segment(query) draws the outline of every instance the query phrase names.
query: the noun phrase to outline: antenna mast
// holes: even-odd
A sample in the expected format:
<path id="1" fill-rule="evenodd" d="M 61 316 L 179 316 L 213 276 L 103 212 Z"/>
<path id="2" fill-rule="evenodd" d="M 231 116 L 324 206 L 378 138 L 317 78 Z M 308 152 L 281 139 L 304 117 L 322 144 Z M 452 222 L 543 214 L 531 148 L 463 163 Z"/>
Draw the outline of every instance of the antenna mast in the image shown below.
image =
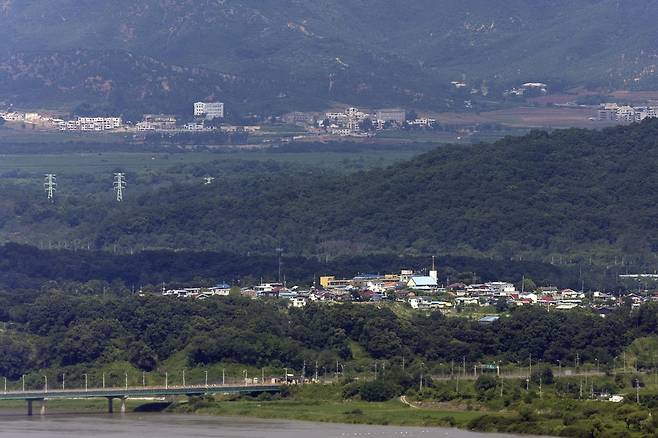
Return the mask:
<path id="1" fill-rule="evenodd" d="M 44 185 L 48 200 L 49 200 L 54 203 L 54 194 L 56 190 L 57 185 L 56 180 L 56 175 L 54 174 L 46 174 L 45 177 L 45 181 Z"/>
<path id="2" fill-rule="evenodd" d="M 122 202 L 123 200 L 123 190 L 126 188 L 125 175 L 124 173 L 115 173 L 114 176 L 114 190 L 116 193 L 116 198 L 117 202 Z"/>

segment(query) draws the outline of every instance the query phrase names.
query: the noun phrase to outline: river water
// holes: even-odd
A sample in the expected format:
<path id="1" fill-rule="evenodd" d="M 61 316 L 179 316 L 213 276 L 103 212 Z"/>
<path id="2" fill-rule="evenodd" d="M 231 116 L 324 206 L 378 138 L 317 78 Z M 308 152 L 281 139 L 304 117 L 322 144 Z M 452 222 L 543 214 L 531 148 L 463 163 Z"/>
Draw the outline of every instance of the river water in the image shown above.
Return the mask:
<path id="1" fill-rule="evenodd" d="M 371 426 L 265 420 L 246 418 L 235 418 L 158 414 L 130 414 L 125 416 L 117 415 L 57 415 L 41 417 L 3 416 L 0 420 L 0 436 L 22 438 L 44 438 L 61 437 L 94 438 L 129 437 L 150 438 L 177 438 L 181 437 L 202 438 L 377 438 L 497 438 L 512 436 L 501 434 L 483 434 L 453 429 L 440 428 Z"/>

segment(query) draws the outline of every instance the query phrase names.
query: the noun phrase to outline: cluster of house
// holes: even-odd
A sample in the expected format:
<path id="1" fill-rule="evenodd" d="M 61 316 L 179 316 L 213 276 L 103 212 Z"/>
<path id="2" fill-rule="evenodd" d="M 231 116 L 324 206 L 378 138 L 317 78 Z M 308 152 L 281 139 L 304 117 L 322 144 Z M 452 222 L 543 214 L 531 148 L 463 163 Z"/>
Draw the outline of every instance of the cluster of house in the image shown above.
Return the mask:
<path id="1" fill-rule="evenodd" d="M 648 118 L 657 118 L 658 106 L 647 106 L 635 107 L 628 105 L 619 105 L 616 103 L 605 103 L 607 104 L 602 104 L 598 111 L 597 115 L 598 121 L 607 121 L 638 122 Z"/>
<path id="2" fill-rule="evenodd" d="M 91 132 L 125 130 L 148 131 L 162 131 L 166 132 L 177 131 L 211 131 L 217 129 L 213 126 L 208 126 L 207 122 L 224 118 L 224 102 L 195 102 L 194 107 L 194 121 L 183 125 L 179 124 L 176 116 L 164 114 L 145 114 L 142 120 L 134 125 L 126 123 L 119 116 L 99 117 L 79 117 L 69 120 L 41 115 L 37 113 L 9 112 L 0 112 L 0 117 L 9 122 L 18 122 L 43 125 L 55 128 L 61 131 L 80 131 Z M 234 127 L 226 127 L 226 131 L 238 130 Z"/>
<path id="3" fill-rule="evenodd" d="M 658 301 L 658 293 L 649 296 L 638 293 L 628 293 L 621 297 L 602 292 L 588 292 L 552 287 L 540 287 L 530 291 L 518 290 L 513 283 L 498 281 L 475 284 L 453 283 L 446 286 L 439 283 L 437 270 L 433 266 L 427 274 L 420 274 L 410 270 L 403 270 L 395 274 L 360 274 L 351 278 L 338 278 L 334 276 L 321 276 L 318 283 L 307 289 L 297 286 L 290 288 L 281 282 L 263 283 L 253 287 L 234 288 L 235 293 L 254 299 L 274 299 L 287 300 L 290 307 L 304 307 L 312 302 L 329 303 L 352 302 L 377 302 L 388 300 L 407 303 L 412 309 L 433 310 L 449 310 L 457 308 L 485 306 L 497 306 L 502 303 L 508 306 L 540 306 L 552 310 L 567 310 L 587 306 L 598 311 L 604 316 L 627 299 L 634 309 L 649 301 Z M 219 284 L 213 287 L 197 287 L 174 289 L 162 289 L 162 295 L 182 298 L 203 300 L 215 296 L 228 296 L 233 288 L 227 284 Z"/>
<path id="4" fill-rule="evenodd" d="M 7 111 L 0 111 L 0 117 L 9 122 L 13 122 L 33 124 L 42 124 L 52 119 L 39 114 L 35 112 L 29 112 Z"/>
<path id="5" fill-rule="evenodd" d="M 412 127 L 430 127 L 436 124 L 436 120 L 428 118 L 419 118 L 412 120 L 407 120 L 407 114 L 405 110 L 401 109 L 380 109 L 371 114 L 360 110 L 354 107 L 351 107 L 342 112 L 328 112 L 324 114 L 324 119 L 316 121 L 319 128 L 325 128 L 331 135 L 346 136 L 365 136 L 372 130 L 382 130 L 394 127 L 400 127 L 405 124 Z"/>
<path id="6" fill-rule="evenodd" d="M 520 86 L 509 89 L 504 92 L 504 96 L 515 96 L 519 97 L 531 95 L 534 96 L 540 95 L 544 95 L 548 94 L 548 85 L 544 83 L 538 82 L 527 82 Z"/>
<path id="7" fill-rule="evenodd" d="M 62 131 L 113 131 L 125 128 L 121 117 L 78 117 L 74 120 L 52 119 L 51 122 L 57 128 Z"/>

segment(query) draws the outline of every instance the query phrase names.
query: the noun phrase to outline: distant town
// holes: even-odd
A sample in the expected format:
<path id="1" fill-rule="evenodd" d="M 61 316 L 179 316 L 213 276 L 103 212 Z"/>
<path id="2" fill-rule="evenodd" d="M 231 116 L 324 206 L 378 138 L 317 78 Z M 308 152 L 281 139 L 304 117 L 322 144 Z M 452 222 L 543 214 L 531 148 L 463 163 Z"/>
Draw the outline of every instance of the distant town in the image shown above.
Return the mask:
<path id="1" fill-rule="evenodd" d="M 386 131 L 426 131 L 452 128 L 456 130 L 457 140 L 477 132 L 478 124 L 460 126 L 442 125 L 437 119 L 426 115 L 418 115 L 415 111 L 398 108 L 384 108 L 372 110 L 365 110 L 355 107 L 348 107 L 342 110 L 322 112 L 292 112 L 278 116 L 272 116 L 253 124 L 243 125 L 234 125 L 227 122 L 225 116 L 225 104 L 221 102 L 196 102 L 190 106 L 192 119 L 169 114 L 144 114 L 139 122 L 126 121 L 118 115 L 97 117 L 83 116 L 67 119 L 35 112 L 0 110 L 0 117 L 9 123 L 37 127 L 42 131 L 69 133 L 120 133 L 138 136 L 153 133 L 167 134 L 190 133 L 239 133 L 255 134 L 261 132 L 266 133 L 268 124 L 285 124 L 294 126 L 298 133 L 291 136 L 291 140 L 323 136 L 328 137 L 340 137 L 365 138 L 374 137 Z M 630 123 L 657 117 L 658 105 L 634 106 L 613 102 L 595 106 L 577 105 L 592 111 L 588 122 L 617 123 Z M 545 83 L 528 83 L 517 89 L 508 90 L 511 97 L 531 93 L 545 95 Z M 573 108 L 574 104 L 554 106 L 557 107 Z M 461 87 L 461 82 L 455 82 L 454 87 Z"/>

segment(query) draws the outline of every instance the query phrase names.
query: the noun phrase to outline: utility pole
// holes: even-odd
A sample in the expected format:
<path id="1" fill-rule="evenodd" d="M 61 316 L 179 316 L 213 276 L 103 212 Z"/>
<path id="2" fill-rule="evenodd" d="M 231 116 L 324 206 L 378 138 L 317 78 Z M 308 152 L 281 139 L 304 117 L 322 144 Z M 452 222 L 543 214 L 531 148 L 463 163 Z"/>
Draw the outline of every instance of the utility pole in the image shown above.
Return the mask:
<path id="1" fill-rule="evenodd" d="M 56 180 L 56 175 L 54 174 L 46 174 L 45 177 L 45 181 L 44 185 L 48 200 L 49 200 L 54 203 L 54 194 L 56 190 L 57 185 Z"/>
<path id="2" fill-rule="evenodd" d="M 639 380 L 637 379 L 635 380 L 636 386 L 636 401 L 639 405 L 640 402 L 639 393 Z"/>
<path id="3" fill-rule="evenodd" d="M 123 190 L 126 188 L 125 175 L 124 173 L 115 173 L 114 176 L 114 190 L 116 193 L 116 198 L 117 202 L 122 202 L 123 200 Z"/>
<path id="4" fill-rule="evenodd" d="M 529 354 L 529 375 L 531 378 L 532 374 L 532 356 L 533 355 Z"/>

